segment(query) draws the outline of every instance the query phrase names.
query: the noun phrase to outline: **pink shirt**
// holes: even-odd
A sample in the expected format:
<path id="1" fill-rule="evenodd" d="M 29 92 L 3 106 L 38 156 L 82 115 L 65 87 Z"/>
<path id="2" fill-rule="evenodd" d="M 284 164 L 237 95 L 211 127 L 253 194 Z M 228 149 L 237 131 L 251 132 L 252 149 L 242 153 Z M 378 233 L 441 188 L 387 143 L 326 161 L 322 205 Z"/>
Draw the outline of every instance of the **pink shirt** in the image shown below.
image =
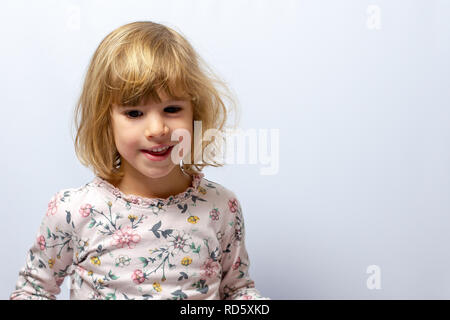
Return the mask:
<path id="1" fill-rule="evenodd" d="M 61 190 L 54 195 L 50 201 L 35 241 L 28 253 L 25 266 L 20 270 L 15 292 L 11 294 L 10 299 L 55 299 L 65 276 L 71 276 L 70 299 L 265 299 L 254 286 L 254 282 L 249 275 L 249 259 L 244 240 L 244 222 L 240 204 L 234 193 L 217 183 L 207 180 L 202 173 L 193 176 L 192 186 L 184 192 L 166 199 L 145 198 L 125 194 L 106 181 L 97 176 L 92 181 L 81 187 Z"/>

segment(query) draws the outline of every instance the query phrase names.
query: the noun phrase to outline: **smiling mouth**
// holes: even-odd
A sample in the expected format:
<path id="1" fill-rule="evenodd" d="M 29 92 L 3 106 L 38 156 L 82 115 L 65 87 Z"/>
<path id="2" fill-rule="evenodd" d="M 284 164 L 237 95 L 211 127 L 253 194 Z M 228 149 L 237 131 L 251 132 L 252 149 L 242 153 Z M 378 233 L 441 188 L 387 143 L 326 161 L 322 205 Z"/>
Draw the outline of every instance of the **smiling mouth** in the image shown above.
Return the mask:
<path id="1" fill-rule="evenodd" d="M 159 152 L 147 150 L 142 150 L 143 152 L 148 153 L 155 156 L 163 156 L 170 152 L 172 150 L 173 146 L 171 146 L 165 150 Z"/>

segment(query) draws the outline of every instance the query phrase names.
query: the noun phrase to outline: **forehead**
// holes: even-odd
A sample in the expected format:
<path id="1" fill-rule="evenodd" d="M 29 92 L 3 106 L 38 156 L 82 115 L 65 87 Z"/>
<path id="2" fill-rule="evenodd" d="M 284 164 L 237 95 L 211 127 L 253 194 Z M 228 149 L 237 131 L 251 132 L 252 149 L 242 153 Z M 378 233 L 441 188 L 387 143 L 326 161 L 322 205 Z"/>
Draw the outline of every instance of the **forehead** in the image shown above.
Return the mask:
<path id="1" fill-rule="evenodd" d="M 144 97 L 135 105 L 133 106 L 138 106 L 161 105 L 165 105 L 169 103 L 186 103 L 187 101 L 188 105 L 191 99 L 191 98 L 188 94 L 182 93 L 178 93 L 177 92 L 175 96 L 170 96 L 164 92 L 162 91 L 158 91 L 158 95 L 161 101 L 159 101 L 155 99 L 150 95 L 148 97 Z M 114 107 L 123 108 L 134 107 L 129 105 L 113 104 Z"/>

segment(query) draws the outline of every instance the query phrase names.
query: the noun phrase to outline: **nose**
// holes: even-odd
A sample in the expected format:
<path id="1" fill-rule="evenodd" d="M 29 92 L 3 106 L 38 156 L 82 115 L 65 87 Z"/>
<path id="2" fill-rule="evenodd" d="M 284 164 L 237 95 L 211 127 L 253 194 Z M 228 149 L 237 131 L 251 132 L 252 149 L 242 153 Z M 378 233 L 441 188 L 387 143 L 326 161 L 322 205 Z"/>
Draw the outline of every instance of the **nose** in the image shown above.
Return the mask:
<path id="1" fill-rule="evenodd" d="M 150 115 L 145 129 L 145 133 L 146 137 L 150 138 L 159 137 L 166 135 L 169 131 L 169 129 L 163 118 L 158 114 L 154 114 Z"/>

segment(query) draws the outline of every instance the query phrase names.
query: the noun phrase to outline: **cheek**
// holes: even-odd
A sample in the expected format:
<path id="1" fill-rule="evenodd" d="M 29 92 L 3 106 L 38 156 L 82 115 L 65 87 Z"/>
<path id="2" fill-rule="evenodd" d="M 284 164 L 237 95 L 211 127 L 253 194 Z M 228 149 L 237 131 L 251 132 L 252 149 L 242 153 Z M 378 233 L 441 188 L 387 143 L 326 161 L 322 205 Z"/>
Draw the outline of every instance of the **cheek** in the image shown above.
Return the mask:
<path id="1" fill-rule="evenodd" d="M 117 146 L 120 151 L 119 146 L 124 151 L 135 149 L 139 147 L 139 140 L 137 136 L 132 134 L 130 133 L 132 132 L 125 132 L 127 133 L 122 133 L 116 140 L 116 144 Z"/>
<path id="2" fill-rule="evenodd" d="M 183 141 L 183 143 L 192 143 L 194 140 L 194 135 L 193 126 L 192 124 L 190 125 L 186 125 L 180 128 L 183 128 L 182 137 L 180 137 L 179 139 L 181 138 L 181 141 Z M 188 132 L 188 134 L 185 133 Z"/>
<path id="3" fill-rule="evenodd" d="M 181 135 L 183 136 L 182 140 L 185 140 L 185 135 L 187 140 L 189 137 L 189 139 L 193 140 L 193 132 L 194 126 L 192 117 L 187 117 L 180 119 L 176 119 L 176 120 L 169 124 L 169 126 L 171 129 L 171 134 L 176 133 L 176 135 Z M 190 134 L 188 135 L 185 134 L 186 130 Z M 179 131 L 177 133 L 177 130 L 181 130 Z"/>
<path id="4" fill-rule="evenodd" d="M 117 150 L 123 155 L 125 154 L 129 154 L 131 152 L 135 152 L 137 147 L 138 149 L 139 147 L 139 135 L 130 128 L 122 128 L 122 130 L 114 130 L 114 139 L 116 146 Z"/>

